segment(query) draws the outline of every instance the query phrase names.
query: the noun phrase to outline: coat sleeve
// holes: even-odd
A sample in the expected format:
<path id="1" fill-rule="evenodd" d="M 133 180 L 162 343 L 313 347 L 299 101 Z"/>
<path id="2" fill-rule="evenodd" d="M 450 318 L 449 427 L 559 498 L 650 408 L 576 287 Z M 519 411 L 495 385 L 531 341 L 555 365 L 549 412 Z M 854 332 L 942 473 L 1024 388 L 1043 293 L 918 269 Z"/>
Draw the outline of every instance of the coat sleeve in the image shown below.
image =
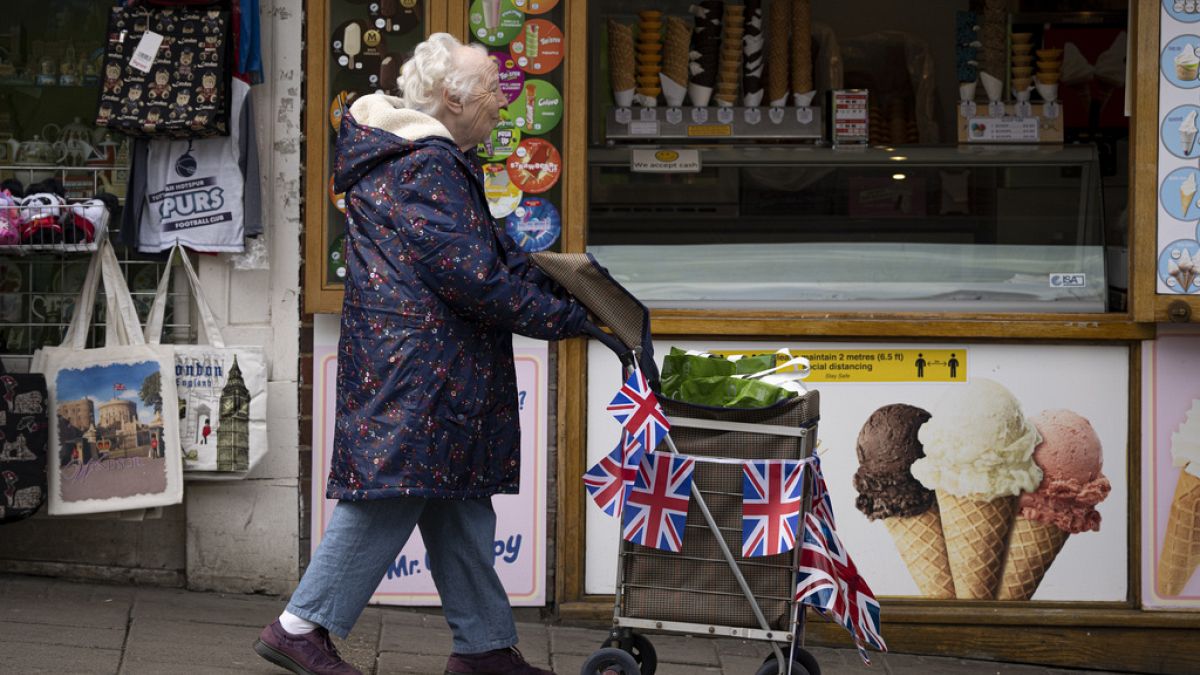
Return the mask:
<path id="1" fill-rule="evenodd" d="M 553 340 L 584 334 L 588 318 L 586 310 L 573 299 L 558 297 L 510 269 L 497 253 L 491 235 L 490 222 L 484 222 L 482 228 L 463 222 L 469 207 L 452 203 L 450 188 L 456 177 L 464 175 L 453 159 L 433 149 L 414 152 L 404 173 L 418 178 L 399 182 L 395 228 L 409 250 L 409 257 L 422 281 L 458 314 L 467 319 L 533 338 Z"/>

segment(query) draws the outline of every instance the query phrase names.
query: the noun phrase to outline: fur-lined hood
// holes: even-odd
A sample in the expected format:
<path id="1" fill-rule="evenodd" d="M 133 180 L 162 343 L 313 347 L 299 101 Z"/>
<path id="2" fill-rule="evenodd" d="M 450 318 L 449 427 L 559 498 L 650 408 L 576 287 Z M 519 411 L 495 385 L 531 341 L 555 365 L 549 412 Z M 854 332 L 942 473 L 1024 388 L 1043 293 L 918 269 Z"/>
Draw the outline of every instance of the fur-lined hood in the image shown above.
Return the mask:
<path id="1" fill-rule="evenodd" d="M 383 94 L 372 94 L 357 99 L 343 117 L 336 147 L 336 167 L 334 187 L 337 192 L 346 192 L 364 176 L 381 163 L 435 144 L 457 149 L 450 132 L 436 119 L 424 113 L 404 107 L 401 99 Z"/>

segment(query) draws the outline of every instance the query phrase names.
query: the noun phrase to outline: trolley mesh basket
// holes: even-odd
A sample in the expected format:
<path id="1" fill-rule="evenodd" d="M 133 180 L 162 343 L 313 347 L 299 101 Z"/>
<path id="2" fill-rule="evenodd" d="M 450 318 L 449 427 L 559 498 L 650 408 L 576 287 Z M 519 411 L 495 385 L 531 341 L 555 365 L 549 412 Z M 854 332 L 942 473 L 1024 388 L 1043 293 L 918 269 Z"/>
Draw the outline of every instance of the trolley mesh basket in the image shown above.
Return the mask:
<path id="1" fill-rule="evenodd" d="M 688 513 L 682 553 L 671 553 L 622 541 L 625 568 L 621 615 L 636 618 L 730 626 L 758 627 L 750 605 L 743 595 L 694 499 Z M 818 392 L 814 391 L 762 410 L 718 409 L 665 399 L 659 399 L 669 418 L 694 418 L 730 422 L 807 428 L 810 432 L 801 438 L 747 432 L 673 427 L 671 434 L 681 454 L 734 459 L 801 459 L 809 456 L 815 443 L 819 406 Z M 739 566 L 772 628 L 787 629 L 794 590 L 794 552 L 764 557 L 744 558 L 740 555 L 742 531 L 741 517 L 743 475 L 741 463 L 696 462 L 693 483 L 701 490 L 730 550 L 734 552 Z"/>

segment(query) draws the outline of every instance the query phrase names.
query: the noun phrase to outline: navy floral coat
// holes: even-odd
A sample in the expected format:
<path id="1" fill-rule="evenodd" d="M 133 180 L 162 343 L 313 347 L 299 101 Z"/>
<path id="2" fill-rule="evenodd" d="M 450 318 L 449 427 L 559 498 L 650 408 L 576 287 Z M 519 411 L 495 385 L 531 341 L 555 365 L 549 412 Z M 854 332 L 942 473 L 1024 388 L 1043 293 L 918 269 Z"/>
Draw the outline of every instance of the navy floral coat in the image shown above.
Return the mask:
<path id="1" fill-rule="evenodd" d="M 334 450 L 327 496 L 348 501 L 409 495 L 439 498 L 476 498 L 519 491 L 519 447 L 518 402 L 511 340 L 514 333 L 547 340 L 581 335 L 587 322 L 587 312 L 531 265 L 489 213 L 480 168 L 455 146 L 444 126 L 425 114 L 400 108 L 400 100 L 379 94 L 360 98 L 344 116 L 337 143 L 334 189 L 346 193 L 347 217 L 345 298 L 341 317 Z"/>

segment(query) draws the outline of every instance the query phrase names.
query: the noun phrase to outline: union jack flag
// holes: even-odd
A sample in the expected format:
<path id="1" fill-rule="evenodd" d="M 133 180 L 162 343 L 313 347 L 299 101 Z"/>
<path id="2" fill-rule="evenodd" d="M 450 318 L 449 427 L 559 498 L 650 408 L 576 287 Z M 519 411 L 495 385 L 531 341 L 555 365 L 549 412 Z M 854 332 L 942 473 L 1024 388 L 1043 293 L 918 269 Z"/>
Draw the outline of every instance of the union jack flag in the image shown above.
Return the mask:
<path id="1" fill-rule="evenodd" d="M 604 458 L 585 473 L 583 479 L 586 488 L 599 508 L 607 515 L 614 516 L 621 514 L 630 485 L 635 481 L 643 452 L 640 445 L 627 433 L 622 433 L 622 441 Z"/>
<path id="2" fill-rule="evenodd" d="M 797 578 L 796 600 L 814 607 L 827 617 L 843 626 L 851 635 L 865 664 L 870 664 L 866 646 L 886 652 L 887 648 L 881 635 L 880 606 L 873 593 L 858 571 L 835 531 L 831 518 L 822 517 L 823 512 L 833 513 L 827 507 L 828 503 L 821 505 L 814 494 L 813 508 L 805 514 L 805 526 Z M 822 489 L 825 485 L 818 471 L 816 481 Z"/>
<path id="3" fill-rule="evenodd" d="M 776 555 L 792 550 L 795 546 L 799 522 L 800 505 L 804 483 L 803 479 L 804 463 L 799 461 L 779 460 L 760 460 L 743 463 L 743 528 L 742 557 L 754 557 Z"/>
<path id="4" fill-rule="evenodd" d="M 627 496 L 623 516 L 623 536 L 626 541 L 674 552 L 680 552 L 690 500 L 693 472 L 695 462 L 693 458 L 670 453 L 644 453 L 636 480 Z"/>
<path id="5" fill-rule="evenodd" d="M 623 385 L 607 408 L 629 433 L 635 437 L 646 452 L 653 452 L 659 443 L 669 432 L 670 425 L 653 392 L 640 369 L 635 369 Z"/>
<path id="6" fill-rule="evenodd" d="M 124 384 L 122 383 L 115 383 L 111 386 L 114 390 L 115 391 L 124 391 L 126 388 Z"/>

